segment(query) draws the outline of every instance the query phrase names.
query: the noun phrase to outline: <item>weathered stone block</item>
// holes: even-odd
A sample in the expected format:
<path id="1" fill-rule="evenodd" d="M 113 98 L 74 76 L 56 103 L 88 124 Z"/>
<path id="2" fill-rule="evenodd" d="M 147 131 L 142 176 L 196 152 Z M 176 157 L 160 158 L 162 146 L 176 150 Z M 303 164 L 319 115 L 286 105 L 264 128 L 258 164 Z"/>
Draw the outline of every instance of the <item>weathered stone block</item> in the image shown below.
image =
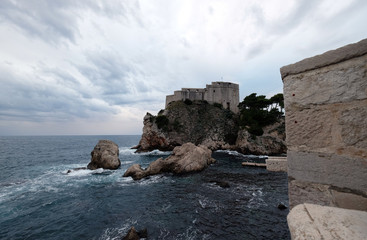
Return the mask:
<path id="1" fill-rule="evenodd" d="M 331 110 L 318 108 L 314 108 L 310 109 L 306 109 L 299 111 L 292 111 L 286 112 L 286 126 L 287 138 L 286 138 L 288 149 L 292 149 L 292 147 L 296 146 L 306 148 L 307 150 L 317 148 L 321 148 L 326 147 L 331 145 L 332 139 L 332 127 L 334 116 L 334 114 Z"/>
<path id="2" fill-rule="evenodd" d="M 347 156 L 341 156 L 334 154 L 321 153 L 288 151 L 287 157 L 288 161 L 288 176 L 301 181 L 332 185 L 336 187 L 354 189 L 367 195 L 367 159 L 346 157 Z"/>
<path id="3" fill-rule="evenodd" d="M 341 126 L 341 133 L 343 141 L 346 146 L 351 146 L 362 149 L 367 150 L 367 102 L 365 106 L 357 107 L 343 111 L 340 118 L 339 123 Z"/>
<path id="4" fill-rule="evenodd" d="M 358 58 L 353 59 L 333 65 L 328 66 L 310 71 L 288 76 L 284 80 L 284 87 L 283 85 L 286 112 L 296 108 L 303 108 L 318 104 L 330 104 L 335 103 L 348 102 L 367 98 L 367 54 Z"/>
<path id="5" fill-rule="evenodd" d="M 333 202 L 335 206 L 348 209 L 353 209 L 358 210 L 367 211 L 367 197 L 366 197 L 356 194 L 349 192 L 343 192 L 335 190 L 331 187 L 330 190 L 332 197 L 332 202 Z"/>
<path id="6" fill-rule="evenodd" d="M 288 187 L 289 195 L 289 203 L 291 208 L 299 204 L 306 203 L 310 203 L 329 206 L 366 211 L 367 211 L 367 196 L 349 189 L 343 189 L 335 187 L 330 185 L 317 183 L 306 182 L 293 179 L 290 178 Z"/>
<path id="7" fill-rule="evenodd" d="M 287 218 L 288 223 L 292 239 L 297 240 L 323 239 L 326 240 L 343 240 L 347 239 L 362 240 L 366 239 L 367 233 L 367 212 L 330 207 L 321 206 L 312 204 L 300 204 L 293 208 L 290 212 Z"/>
<path id="8" fill-rule="evenodd" d="M 295 180 L 289 180 L 288 185 L 289 201 L 289 205 L 291 209 L 295 206 L 299 204 L 306 203 L 311 203 L 330 206 L 335 206 L 332 200 L 331 194 L 329 190 L 330 185 L 326 185 L 315 183 L 306 182 Z"/>

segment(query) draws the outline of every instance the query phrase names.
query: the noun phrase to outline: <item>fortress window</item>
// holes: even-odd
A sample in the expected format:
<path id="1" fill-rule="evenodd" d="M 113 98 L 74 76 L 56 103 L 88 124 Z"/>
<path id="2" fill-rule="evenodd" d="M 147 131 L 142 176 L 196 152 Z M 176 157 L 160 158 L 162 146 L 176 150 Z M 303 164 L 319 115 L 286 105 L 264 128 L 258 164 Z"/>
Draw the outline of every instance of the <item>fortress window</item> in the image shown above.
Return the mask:
<path id="1" fill-rule="evenodd" d="M 213 94 L 215 91 L 216 90 L 213 90 Z"/>

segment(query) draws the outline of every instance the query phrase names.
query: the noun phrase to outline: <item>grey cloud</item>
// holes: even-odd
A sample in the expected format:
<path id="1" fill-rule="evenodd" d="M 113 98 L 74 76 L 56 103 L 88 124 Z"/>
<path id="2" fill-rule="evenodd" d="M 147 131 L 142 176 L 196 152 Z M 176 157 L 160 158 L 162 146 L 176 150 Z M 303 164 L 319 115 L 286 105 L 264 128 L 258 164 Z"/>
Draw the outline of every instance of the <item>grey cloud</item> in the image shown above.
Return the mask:
<path id="1" fill-rule="evenodd" d="M 138 13 L 139 7 L 139 3 L 130 3 L 118 1 L 103 1 L 85 0 L 81 1 L 67 0 L 54 0 L 50 1 L 46 0 L 15 0 L 11 1 L 5 0 L 0 2 L 0 24 L 11 24 L 16 26 L 23 31 L 33 37 L 37 37 L 45 41 L 56 44 L 63 40 L 68 40 L 74 43 L 79 34 L 78 21 L 83 18 L 82 12 L 89 10 L 101 15 L 112 18 L 116 16 L 124 16 L 126 21 L 132 19 L 140 25 L 142 25 Z"/>
<path id="2" fill-rule="evenodd" d="M 7 120 L 12 119 L 36 121 L 47 121 L 51 119 L 55 121 L 64 121 L 69 120 L 75 117 L 87 118 L 94 112 L 98 112 L 115 113 L 114 107 L 94 105 L 90 103 L 90 99 L 85 99 L 79 93 L 80 89 L 77 84 L 68 85 L 63 82 L 48 82 L 41 73 L 29 76 L 21 76 L 10 73 L 5 68 L 0 68 L 0 81 L 2 85 L 0 92 L 0 119 Z M 60 77 L 60 69 L 56 70 L 54 74 L 50 68 L 46 71 L 54 78 Z M 69 74 L 63 74 L 62 76 L 66 76 L 70 78 Z M 75 82 L 73 79 L 71 82 Z"/>
<path id="3" fill-rule="evenodd" d="M 110 51 L 105 51 L 101 52 L 95 52 L 86 54 L 88 65 L 75 65 L 79 72 L 89 80 L 94 85 L 100 89 L 100 98 L 103 99 L 113 105 L 125 105 L 136 101 L 131 99 L 137 99 L 139 94 L 149 95 L 149 92 L 153 90 L 147 86 L 148 83 L 142 80 L 144 77 L 144 72 L 141 71 L 138 66 L 139 64 L 132 60 L 123 57 Z M 150 96 L 145 96 L 139 100 L 143 101 Z"/>

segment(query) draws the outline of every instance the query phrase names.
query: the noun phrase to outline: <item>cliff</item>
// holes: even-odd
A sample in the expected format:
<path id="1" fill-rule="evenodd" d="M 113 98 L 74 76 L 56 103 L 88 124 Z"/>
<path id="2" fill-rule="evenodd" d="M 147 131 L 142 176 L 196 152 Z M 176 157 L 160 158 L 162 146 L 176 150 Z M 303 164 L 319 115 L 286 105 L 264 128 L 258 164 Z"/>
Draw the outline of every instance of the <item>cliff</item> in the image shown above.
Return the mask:
<path id="1" fill-rule="evenodd" d="M 143 134 L 138 146 L 136 146 L 138 152 L 149 151 L 156 149 L 164 151 L 171 150 L 176 146 L 184 145 L 184 143 L 191 142 L 197 145 L 201 144 L 206 146 L 212 150 L 226 149 L 227 150 L 236 150 L 245 154 L 272 155 L 278 155 L 286 152 L 284 122 L 282 118 L 276 123 L 263 128 L 264 132 L 263 136 L 256 136 L 251 134 L 245 129 L 240 128 L 238 122 L 238 115 L 227 109 L 223 109 L 221 105 L 215 104 L 210 104 L 205 101 L 177 101 L 169 104 L 165 109 L 160 111 L 156 117 L 148 112 L 144 118 Z"/>

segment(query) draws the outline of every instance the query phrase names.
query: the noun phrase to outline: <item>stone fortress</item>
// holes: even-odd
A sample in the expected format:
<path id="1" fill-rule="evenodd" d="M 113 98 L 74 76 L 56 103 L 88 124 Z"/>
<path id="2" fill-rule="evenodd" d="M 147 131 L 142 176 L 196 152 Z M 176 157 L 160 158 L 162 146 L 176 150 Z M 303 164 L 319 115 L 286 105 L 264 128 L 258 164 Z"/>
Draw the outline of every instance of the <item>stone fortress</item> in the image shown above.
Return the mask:
<path id="1" fill-rule="evenodd" d="M 218 103 L 222 105 L 226 109 L 230 109 L 233 113 L 238 113 L 239 95 L 239 85 L 234 83 L 228 82 L 217 82 L 212 82 L 211 84 L 207 84 L 205 88 L 183 88 L 180 90 L 174 91 L 174 94 L 166 96 L 166 109 L 170 102 L 184 100 L 188 99 L 192 101 L 199 100 L 206 101 L 211 104 Z"/>

